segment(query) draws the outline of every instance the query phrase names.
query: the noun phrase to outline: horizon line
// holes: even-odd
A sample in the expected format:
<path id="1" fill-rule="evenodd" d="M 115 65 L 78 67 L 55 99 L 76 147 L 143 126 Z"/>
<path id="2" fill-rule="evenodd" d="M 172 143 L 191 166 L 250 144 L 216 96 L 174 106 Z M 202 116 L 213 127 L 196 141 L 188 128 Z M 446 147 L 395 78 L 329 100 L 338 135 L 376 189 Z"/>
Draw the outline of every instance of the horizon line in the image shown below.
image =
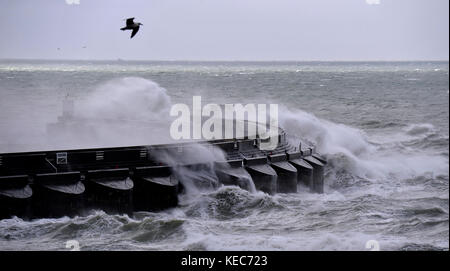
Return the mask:
<path id="1" fill-rule="evenodd" d="M 449 62 L 449 59 L 424 59 L 398 60 L 394 59 L 390 60 L 378 60 L 374 59 L 360 60 L 329 60 L 325 59 L 321 60 L 314 59 L 308 60 L 294 60 L 296 59 L 288 60 L 248 60 L 242 59 L 232 60 L 222 59 L 212 60 L 190 59 L 177 59 L 173 60 L 165 59 L 125 59 L 121 58 L 111 59 L 87 59 L 65 58 L 4 58 L 0 58 L 0 61 L 65 61 L 105 61 L 128 62 Z"/>

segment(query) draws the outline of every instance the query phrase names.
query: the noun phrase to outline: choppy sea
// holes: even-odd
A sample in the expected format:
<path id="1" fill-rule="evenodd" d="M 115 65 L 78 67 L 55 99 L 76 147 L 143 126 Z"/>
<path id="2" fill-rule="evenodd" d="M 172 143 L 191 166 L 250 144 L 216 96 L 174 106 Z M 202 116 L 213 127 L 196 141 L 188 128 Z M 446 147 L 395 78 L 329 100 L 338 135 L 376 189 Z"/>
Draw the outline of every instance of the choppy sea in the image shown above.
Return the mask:
<path id="1" fill-rule="evenodd" d="M 130 217 L 126 215 L 110 215 L 95 209 L 86 216 L 72 218 L 42 219 L 27 221 L 17 218 L 0 220 L 0 250 L 66 250 L 66 240 L 77 240 L 82 250 L 365 250 L 366 241 L 376 240 L 381 250 L 449 250 L 449 62 L 140 62 L 118 61 L 55 61 L 1 60 L 0 65 L 0 153 L 63 147 L 85 147 L 152 143 L 159 138 L 144 128 L 137 133 L 128 133 L 122 124 L 125 119 L 138 126 L 144 121 L 161 117 L 173 103 L 191 104 L 193 95 L 201 95 L 203 103 L 273 103 L 279 105 L 279 124 L 290 134 L 316 145 L 318 151 L 328 159 L 325 175 L 325 194 L 312 194 L 301 186 L 298 193 L 269 195 L 259 192 L 252 193 L 236 187 L 225 187 L 180 195 L 180 206 L 161 212 L 139 212 Z M 91 137 L 78 134 L 65 140 L 48 133 L 46 127 L 61 115 L 63 100 L 69 97 L 75 101 L 75 108 L 84 119 L 105 118 L 113 121 L 107 128 L 99 127 Z"/>

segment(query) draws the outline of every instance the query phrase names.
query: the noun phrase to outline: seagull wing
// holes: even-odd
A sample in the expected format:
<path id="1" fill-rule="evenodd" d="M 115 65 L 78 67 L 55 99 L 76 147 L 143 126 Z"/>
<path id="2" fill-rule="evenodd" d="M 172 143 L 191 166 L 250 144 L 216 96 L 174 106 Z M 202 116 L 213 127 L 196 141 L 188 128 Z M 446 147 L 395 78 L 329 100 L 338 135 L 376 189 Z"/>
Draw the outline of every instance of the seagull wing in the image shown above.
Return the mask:
<path id="1" fill-rule="evenodd" d="M 133 25 L 134 24 L 134 20 L 133 22 L 134 18 L 135 17 L 126 19 L 126 25 L 129 26 Z"/>
<path id="2" fill-rule="evenodd" d="M 133 38 L 139 30 L 139 26 L 138 26 L 134 28 L 133 29 L 130 39 L 131 38 Z"/>

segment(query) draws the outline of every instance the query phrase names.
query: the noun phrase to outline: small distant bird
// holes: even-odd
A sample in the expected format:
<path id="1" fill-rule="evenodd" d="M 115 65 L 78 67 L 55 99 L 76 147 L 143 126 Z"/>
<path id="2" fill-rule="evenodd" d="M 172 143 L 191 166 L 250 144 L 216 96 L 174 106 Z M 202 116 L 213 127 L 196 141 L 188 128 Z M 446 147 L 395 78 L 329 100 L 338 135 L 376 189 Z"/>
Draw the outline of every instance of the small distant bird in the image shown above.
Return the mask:
<path id="1" fill-rule="evenodd" d="M 129 38 L 133 38 L 139 30 L 140 26 L 140 25 L 144 25 L 138 22 L 135 23 L 134 21 L 134 17 L 132 18 L 130 18 L 126 19 L 126 26 L 120 29 L 121 30 L 123 31 L 128 30 L 132 30 L 131 37 Z"/>

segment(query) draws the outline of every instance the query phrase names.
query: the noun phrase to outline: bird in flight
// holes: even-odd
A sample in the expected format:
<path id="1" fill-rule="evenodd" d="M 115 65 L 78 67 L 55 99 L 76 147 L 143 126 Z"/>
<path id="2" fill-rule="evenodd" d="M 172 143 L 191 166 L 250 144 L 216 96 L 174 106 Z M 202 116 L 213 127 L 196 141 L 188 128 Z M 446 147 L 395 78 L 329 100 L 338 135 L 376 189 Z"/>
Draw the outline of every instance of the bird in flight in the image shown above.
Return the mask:
<path id="1" fill-rule="evenodd" d="M 135 17 L 126 19 L 126 26 L 120 29 L 121 30 L 123 31 L 128 30 L 132 30 L 131 37 L 129 38 L 133 38 L 139 30 L 140 26 L 140 25 L 144 25 L 138 22 L 134 22 L 134 18 Z"/>

